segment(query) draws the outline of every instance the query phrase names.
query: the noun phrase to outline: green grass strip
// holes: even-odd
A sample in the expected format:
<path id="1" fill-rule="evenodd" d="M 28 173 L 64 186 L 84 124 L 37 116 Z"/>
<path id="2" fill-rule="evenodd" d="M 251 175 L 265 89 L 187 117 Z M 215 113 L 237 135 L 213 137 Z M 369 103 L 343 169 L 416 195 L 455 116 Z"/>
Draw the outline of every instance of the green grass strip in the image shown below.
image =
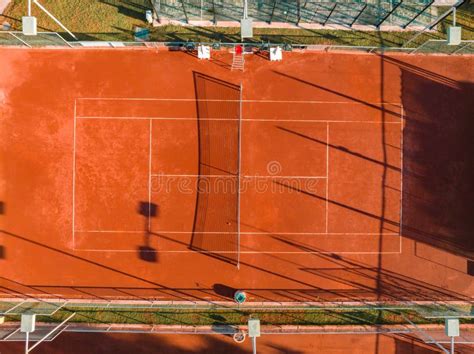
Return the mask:
<path id="1" fill-rule="evenodd" d="M 407 324 L 401 314 L 407 316 L 413 322 L 419 324 L 437 323 L 441 324 L 444 320 L 433 320 L 424 318 L 414 310 L 405 310 L 347 309 L 341 310 L 334 309 L 326 310 L 318 309 L 277 311 L 276 310 L 200 309 L 193 310 L 187 309 L 143 309 L 139 310 L 121 309 L 106 309 L 75 307 L 64 307 L 53 316 L 38 316 L 38 321 L 59 323 L 71 314 L 76 313 L 71 322 L 94 324 L 132 324 L 155 325 L 181 325 L 194 326 L 217 325 L 245 325 L 250 317 L 255 317 L 260 319 L 263 325 L 386 325 Z M 19 321 L 19 316 L 7 316 L 6 321 Z M 474 323 L 472 319 L 464 319 L 462 323 Z"/>

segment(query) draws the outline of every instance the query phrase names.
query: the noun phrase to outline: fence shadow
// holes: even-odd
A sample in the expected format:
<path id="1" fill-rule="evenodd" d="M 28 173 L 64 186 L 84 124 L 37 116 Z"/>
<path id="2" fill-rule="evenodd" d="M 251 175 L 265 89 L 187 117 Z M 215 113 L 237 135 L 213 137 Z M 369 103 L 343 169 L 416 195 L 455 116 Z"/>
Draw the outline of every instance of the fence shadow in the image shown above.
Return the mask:
<path id="1" fill-rule="evenodd" d="M 463 301 L 470 300 L 467 296 L 430 284 L 400 273 L 373 265 L 335 254 L 327 254 L 321 253 L 322 250 L 304 243 L 286 240 L 281 235 L 273 235 L 272 238 L 277 241 L 284 243 L 298 250 L 307 252 L 313 256 L 325 261 L 329 266 L 322 268 L 300 268 L 300 270 L 324 279 L 337 282 L 337 283 L 353 289 L 344 294 L 347 298 L 358 301 L 372 297 L 376 293 L 378 301 L 413 301 L 417 300 L 424 301 L 436 301 L 441 300 L 452 299 Z M 341 291 L 339 298 L 343 299 Z"/>
<path id="2" fill-rule="evenodd" d="M 299 276 L 289 276 L 275 269 L 271 269 L 248 262 L 240 262 L 243 268 L 250 268 L 266 276 L 272 276 L 276 279 L 291 281 L 292 286 L 267 288 L 263 287 L 247 288 L 243 289 L 257 301 L 373 301 L 375 293 L 380 295 L 379 299 L 404 301 L 423 300 L 466 300 L 466 296 L 390 270 L 378 271 L 377 266 L 334 254 L 322 254 L 321 250 L 309 245 L 287 240 L 278 235 L 272 235 L 275 241 L 284 243 L 295 248 L 295 250 L 308 252 L 308 256 L 314 261 L 319 260 L 327 264 L 324 268 L 311 268 L 307 265 L 297 264 L 288 259 L 275 255 L 270 256 L 284 262 L 288 266 L 300 268 Z M 157 297 L 188 301 L 204 301 L 209 297 L 223 301 L 228 301 L 233 288 L 227 285 L 217 284 L 211 287 L 170 288 L 164 285 L 107 265 L 46 245 L 16 234 L 0 230 L 3 235 L 41 248 L 51 252 L 57 256 L 69 258 L 81 262 L 83 267 L 91 266 L 108 271 L 112 274 L 124 276 L 127 281 L 118 287 L 78 285 L 27 284 L 0 276 L 0 295 L 5 297 L 32 298 L 58 298 L 57 293 L 67 297 L 109 300 L 113 298 L 143 300 L 152 299 Z M 318 286 L 322 278 L 340 285 L 332 288 Z M 140 281 L 141 285 L 127 286 L 128 280 Z"/>

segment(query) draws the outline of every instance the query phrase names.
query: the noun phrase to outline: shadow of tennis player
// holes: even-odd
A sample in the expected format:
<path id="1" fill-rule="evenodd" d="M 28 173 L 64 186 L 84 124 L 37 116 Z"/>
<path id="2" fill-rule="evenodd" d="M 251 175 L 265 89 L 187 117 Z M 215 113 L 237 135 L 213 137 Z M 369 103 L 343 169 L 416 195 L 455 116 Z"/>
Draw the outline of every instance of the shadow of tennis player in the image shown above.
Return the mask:
<path id="1" fill-rule="evenodd" d="M 156 204 L 147 202 L 139 202 L 138 209 L 138 213 L 144 217 L 144 244 L 138 247 L 138 254 L 140 259 L 147 262 L 158 262 L 157 250 L 150 246 L 151 232 L 151 218 L 157 216 L 158 212 L 158 208 Z"/>
<path id="2" fill-rule="evenodd" d="M 234 297 L 234 293 L 235 293 L 237 289 L 233 288 L 223 284 L 217 283 L 213 285 L 213 289 L 215 293 L 221 296 L 229 299 L 233 299 Z"/>

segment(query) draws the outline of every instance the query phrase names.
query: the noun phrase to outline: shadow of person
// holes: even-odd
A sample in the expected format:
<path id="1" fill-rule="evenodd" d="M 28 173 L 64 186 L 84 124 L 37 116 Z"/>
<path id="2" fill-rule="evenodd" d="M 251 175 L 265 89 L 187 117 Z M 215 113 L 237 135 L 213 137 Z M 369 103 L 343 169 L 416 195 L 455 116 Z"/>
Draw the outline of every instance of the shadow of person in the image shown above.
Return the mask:
<path id="1" fill-rule="evenodd" d="M 227 298 L 232 299 L 234 298 L 234 293 L 235 293 L 237 289 L 233 288 L 223 284 L 222 284 L 217 283 L 213 285 L 213 289 L 215 293 L 219 295 Z"/>
<path id="2" fill-rule="evenodd" d="M 156 263 L 158 260 L 157 250 L 150 245 L 151 241 L 151 218 L 157 217 L 158 213 L 158 207 L 156 204 L 147 202 L 139 202 L 138 209 L 138 213 L 144 217 L 144 241 L 143 245 L 138 246 L 138 255 L 140 259 L 146 262 Z"/>

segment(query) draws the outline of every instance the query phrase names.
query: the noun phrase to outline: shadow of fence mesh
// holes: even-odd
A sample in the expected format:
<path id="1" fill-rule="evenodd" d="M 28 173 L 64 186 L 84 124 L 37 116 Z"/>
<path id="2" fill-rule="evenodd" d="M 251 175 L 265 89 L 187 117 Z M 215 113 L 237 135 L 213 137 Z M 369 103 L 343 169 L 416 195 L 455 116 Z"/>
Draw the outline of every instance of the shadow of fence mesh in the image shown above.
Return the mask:
<path id="1" fill-rule="evenodd" d="M 196 189 L 196 205 L 193 232 L 190 248 L 197 251 L 203 252 L 233 264 L 237 263 L 238 257 L 239 169 L 239 147 L 240 87 L 199 73 L 194 73 L 199 144 L 199 173 Z"/>

